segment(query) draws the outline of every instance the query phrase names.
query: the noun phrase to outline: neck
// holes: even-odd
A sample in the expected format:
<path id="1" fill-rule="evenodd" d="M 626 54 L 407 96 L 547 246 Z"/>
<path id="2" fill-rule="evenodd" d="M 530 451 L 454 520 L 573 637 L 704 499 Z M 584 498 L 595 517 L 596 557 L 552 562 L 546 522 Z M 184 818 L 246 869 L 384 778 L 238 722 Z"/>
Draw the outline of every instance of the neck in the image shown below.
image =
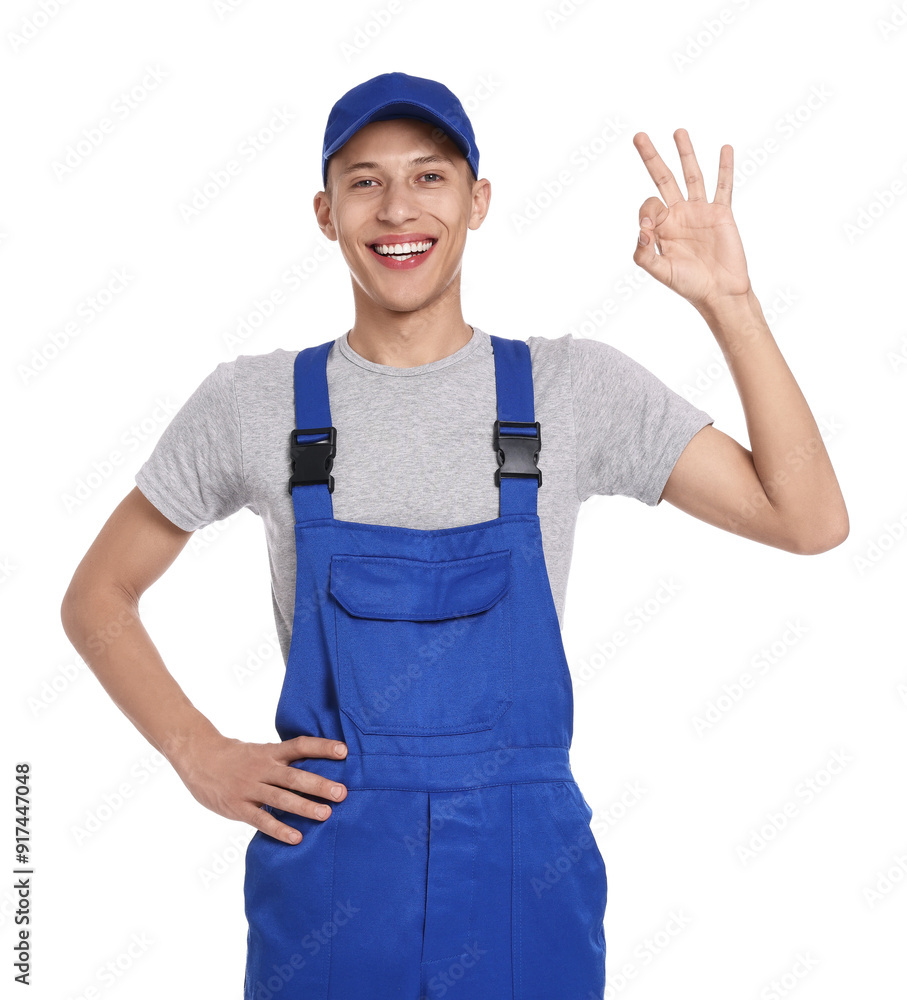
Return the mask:
<path id="1" fill-rule="evenodd" d="M 355 322 L 348 334 L 348 343 L 360 356 L 375 363 L 404 368 L 420 366 L 449 356 L 464 346 L 472 337 L 474 329 L 463 320 L 457 280 L 455 288 L 449 287 L 446 294 L 423 308 L 407 312 L 386 309 L 367 297 L 354 282 L 354 295 L 356 307 Z"/>

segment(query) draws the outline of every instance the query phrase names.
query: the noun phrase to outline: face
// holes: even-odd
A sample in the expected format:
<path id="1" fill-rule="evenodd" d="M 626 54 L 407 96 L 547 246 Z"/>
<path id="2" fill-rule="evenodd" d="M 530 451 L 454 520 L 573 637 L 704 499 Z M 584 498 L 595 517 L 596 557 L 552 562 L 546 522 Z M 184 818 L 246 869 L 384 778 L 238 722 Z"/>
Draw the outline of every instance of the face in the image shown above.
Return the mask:
<path id="1" fill-rule="evenodd" d="M 314 204 L 317 221 L 329 239 L 337 240 L 352 275 L 357 308 L 371 304 L 396 312 L 411 312 L 430 307 L 445 295 L 458 294 L 460 270 L 467 229 L 478 229 L 488 210 L 491 186 L 486 179 L 473 181 L 469 164 L 450 139 L 429 124 L 411 118 L 370 123 L 358 131 L 329 161 L 328 189 L 315 196 Z"/>

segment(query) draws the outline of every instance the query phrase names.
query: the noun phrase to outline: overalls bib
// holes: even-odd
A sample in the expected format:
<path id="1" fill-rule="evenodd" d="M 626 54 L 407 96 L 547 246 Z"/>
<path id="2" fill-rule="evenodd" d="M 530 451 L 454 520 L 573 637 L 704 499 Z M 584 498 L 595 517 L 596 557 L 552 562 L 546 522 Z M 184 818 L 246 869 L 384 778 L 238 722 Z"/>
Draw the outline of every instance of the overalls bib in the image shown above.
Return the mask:
<path id="1" fill-rule="evenodd" d="M 272 814 L 304 835 L 294 846 L 256 830 L 247 848 L 244 893 L 248 932 L 244 1000 L 432 1000 L 449 995 L 454 1000 L 594 1000 L 604 993 L 606 869 L 590 827 L 592 812 L 573 777 L 569 760 L 573 723 L 572 685 L 544 559 L 537 504 L 540 427 L 535 421 L 531 360 L 526 342 L 492 336 L 498 413 L 488 473 L 500 487 L 500 513 L 494 520 L 448 529 L 422 530 L 333 519 L 332 496 L 336 433 L 332 425 L 325 366 L 332 342 L 298 352 L 294 369 L 296 427 L 290 436 L 297 564 L 295 610 L 286 673 L 277 707 L 276 726 L 281 741 L 305 734 L 344 741 L 349 749 L 346 759 L 304 758 L 291 764 L 345 784 L 349 792 L 324 822 L 266 806 Z"/>

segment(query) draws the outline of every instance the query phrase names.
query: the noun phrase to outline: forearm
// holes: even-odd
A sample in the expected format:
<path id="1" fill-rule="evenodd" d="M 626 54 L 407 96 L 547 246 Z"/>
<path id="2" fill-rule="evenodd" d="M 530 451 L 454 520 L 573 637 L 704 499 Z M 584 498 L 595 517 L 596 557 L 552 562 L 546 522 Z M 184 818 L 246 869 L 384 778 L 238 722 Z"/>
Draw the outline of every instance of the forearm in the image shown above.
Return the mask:
<path id="1" fill-rule="evenodd" d="M 775 513 L 797 536 L 832 538 L 835 545 L 848 534 L 848 517 L 837 479 L 814 417 L 767 324 L 754 292 L 700 309 L 727 361 L 744 410 L 754 466 L 765 493 L 745 500 L 752 507 L 769 502 Z"/>
<path id="2" fill-rule="evenodd" d="M 98 587 L 67 595 L 61 608 L 63 627 L 69 639 L 115 703 L 149 742 L 175 765 L 189 741 L 203 735 L 220 735 L 217 729 L 191 702 L 168 670 L 140 619 L 137 601 L 118 587 Z"/>

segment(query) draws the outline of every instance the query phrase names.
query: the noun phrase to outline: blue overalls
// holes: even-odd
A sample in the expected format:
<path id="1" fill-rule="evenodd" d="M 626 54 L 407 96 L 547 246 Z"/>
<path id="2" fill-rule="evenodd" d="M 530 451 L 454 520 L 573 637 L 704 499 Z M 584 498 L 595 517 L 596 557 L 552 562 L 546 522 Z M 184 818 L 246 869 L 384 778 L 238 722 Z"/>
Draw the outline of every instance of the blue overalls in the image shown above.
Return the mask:
<path id="1" fill-rule="evenodd" d="M 286 674 L 277 706 L 276 727 L 282 741 L 303 734 L 341 740 L 349 746 L 346 759 L 304 758 L 292 764 L 346 784 L 348 793 L 324 822 L 266 806 L 304 838 L 293 846 L 257 830 L 247 847 L 244 895 L 249 928 L 244 1000 L 593 1000 L 604 993 L 606 869 L 589 824 L 592 812 L 573 777 L 569 760 L 573 723 L 572 685 L 544 559 L 537 504 L 540 427 L 535 421 L 531 360 L 526 342 L 492 336 L 498 412 L 488 473 L 500 487 L 500 513 L 494 520 L 446 529 L 422 530 L 333 519 L 332 496 L 336 432 L 331 423 L 326 372 L 330 342 L 298 352 L 294 367 L 296 424 L 290 446 L 297 563 L 295 610 Z"/>

